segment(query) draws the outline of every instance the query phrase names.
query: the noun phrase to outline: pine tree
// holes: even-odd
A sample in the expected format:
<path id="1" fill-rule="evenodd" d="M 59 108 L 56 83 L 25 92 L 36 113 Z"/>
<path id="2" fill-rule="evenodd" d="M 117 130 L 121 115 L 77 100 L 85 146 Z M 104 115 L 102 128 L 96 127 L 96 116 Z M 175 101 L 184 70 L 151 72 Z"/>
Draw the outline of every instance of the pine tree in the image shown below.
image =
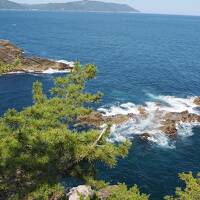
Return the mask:
<path id="1" fill-rule="evenodd" d="M 165 197 L 165 200 L 199 200 L 200 198 L 200 174 L 199 172 L 195 178 L 192 173 L 193 172 L 187 173 L 189 174 L 183 173 L 179 174 L 180 179 L 185 182 L 185 187 L 184 189 L 180 188 L 181 187 L 176 188 L 175 197 L 171 196 L 169 196 Z"/>
<path id="2" fill-rule="evenodd" d="M 115 166 L 117 162 L 117 158 L 126 156 L 131 143 L 114 144 L 107 142 L 108 135 L 103 131 L 93 128 L 81 131 L 77 129 L 76 123 L 78 118 L 92 112 L 93 111 L 92 104 L 97 102 L 101 99 L 102 93 L 91 94 L 85 91 L 85 86 L 86 82 L 94 78 L 96 74 L 96 69 L 94 65 L 87 65 L 82 68 L 78 62 L 72 73 L 63 77 L 58 77 L 55 81 L 55 87 L 51 90 L 52 96 L 48 97 L 43 93 L 42 84 L 37 81 L 33 86 L 33 96 L 34 104 L 26 108 L 19 112 L 14 109 L 8 110 L 0 119 L 0 199 L 47 199 L 56 196 L 62 200 L 64 189 L 60 182 L 63 177 L 74 176 L 84 180 L 91 179 L 95 179 L 95 165 L 97 161 L 105 164 L 111 167 Z M 44 197 L 40 198 L 41 194 Z"/>

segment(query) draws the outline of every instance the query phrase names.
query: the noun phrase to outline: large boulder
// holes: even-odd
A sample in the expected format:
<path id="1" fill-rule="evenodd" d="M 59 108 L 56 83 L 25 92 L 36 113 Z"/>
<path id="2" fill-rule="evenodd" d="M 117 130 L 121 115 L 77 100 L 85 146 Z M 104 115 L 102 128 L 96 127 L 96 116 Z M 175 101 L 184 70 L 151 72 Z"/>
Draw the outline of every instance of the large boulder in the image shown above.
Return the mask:
<path id="1" fill-rule="evenodd" d="M 70 189 L 69 193 L 67 195 L 68 200 L 78 200 L 91 198 L 93 197 L 95 193 L 92 189 L 91 186 L 84 185 L 80 185 L 77 187 L 73 187 L 75 188 Z"/>

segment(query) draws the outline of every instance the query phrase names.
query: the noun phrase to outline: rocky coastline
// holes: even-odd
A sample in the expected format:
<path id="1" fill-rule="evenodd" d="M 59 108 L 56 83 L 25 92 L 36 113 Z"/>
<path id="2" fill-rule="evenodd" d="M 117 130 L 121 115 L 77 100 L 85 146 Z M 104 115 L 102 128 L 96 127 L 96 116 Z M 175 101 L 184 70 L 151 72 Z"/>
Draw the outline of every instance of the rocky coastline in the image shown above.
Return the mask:
<path id="1" fill-rule="evenodd" d="M 62 72 L 66 71 L 69 72 L 73 69 L 73 65 L 62 62 L 54 61 L 46 58 L 36 57 L 30 57 L 25 55 L 23 49 L 18 47 L 7 40 L 0 40 L 0 62 L 8 66 L 12 65 L 16 60 L 20 61 L 13 67 L 8 68 L 2 70 L 0 64 L 0 75 L 4 74 L 15 73 L 43 73 L 49 70 L 54 70 L 57 72 Z M 93 112 L 89 115 L 79 118 L 78 123 L 81 125 L 90 125 L 94 126 L 98 128 L 105 124 L 109 124 L 120 125 L 132 120 L 132 121 L 136 122 L 139 120 L 146 120 L 151 114 L 144 105 L 137 108 L 137 113 L 122 114 L 118 114 L 107 116 L 102 111 Z M 177 126 L 182 123 L 200 123 L 200 115 L 194 113 L 190 113 L 187 109 L 181 112 L 168 112 L 157 109 L 154 114 L 154 118 L 158 121 L 160 125 L 156 129 L 164 133 L 167 137 L 171 138 L 175 138 L 177 135 Z M 152 136 L 147 132 L 145 132 L 139 136 L 143 140 L 147 140 Z M 200 97 L 198 97 L 193 100 L 193 104 L 200 108 Z"/>
<path id="2" fill-rule="evenodd" d="M 177 135 L 178 129 L 178 125 L 183 124 L 181 123 L 190 124 L 200 124 L 200 116 L 199 114 L 191 113 L 187 110 L 180 112 L 168 112 L 161 110 L 157 109 L 154 113 L 154 120 L 157 121 L 158 126 L 154 127 L 154 129 L 165 134 L 168 138 L 175 139 Z M 137 123 L 137 121 L 147 120 L 147 119 L 152 116 L 149 115 L 153 114 L 146 110 L 145 106 L 140 106 L 138 109 L 138 113 L 130 113 L 125 115 L 121 114 L 112 115 L 110 116 L 106 116 L 105 113 L 101 112 L 93 112 L 89 115 L 82 117 L 79 118 L 79 123 L 82 124 L 89 124 L 96 127 L 100 127 L 104 124 L 110 124 L 114 125 L 119 126 L 128 122 L 131 123 Z M 148 141 L 148 140 L 151 136 L 148 132 L 144 132 L 144 133 L 139 135 L 139 137 L 143 140 Z M 200 97 L 196 97 L 193 101 L 194 105 L 198 108 L 200 107 Z"/>
<path id="3" fill-rule="evenodd" d="M 65 63 L 60 61 L 54 61 L 46 58 L 38 57 L 30 57 L 25 55 L 23 49 L 20 48 L 10 42 L 11 41 L 5 40 L 0 40 L 0 75 L 4 74 L 15 73 L 41 73 L 50 71 L 50 72 L 54 71 L 59 73 L 60 72 L 70 72 L 73 68 L 72 64 Z"/>

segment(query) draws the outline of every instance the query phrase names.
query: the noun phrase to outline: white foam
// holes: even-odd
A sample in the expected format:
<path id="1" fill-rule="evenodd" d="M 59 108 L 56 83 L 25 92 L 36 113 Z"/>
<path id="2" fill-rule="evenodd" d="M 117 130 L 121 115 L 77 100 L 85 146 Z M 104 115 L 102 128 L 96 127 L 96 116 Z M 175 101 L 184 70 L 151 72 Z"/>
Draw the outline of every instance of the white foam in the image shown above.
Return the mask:
<path id="1" fill-rule="evenodd" d="M 25 72 L 19 71 L 15 71 L 17 72 L 13 72 L 3 73 L 4 74 L 23 74 Z"/>
<path id="2" fill-rule="evenodd" d="M 149 140 L 150 141 L 157 144 L 162 147 L 167 148 L 174 149 L 175 147 L 175 146 L 174 142 L 170 141 L 171 140 L 167 137 L 161 132 L 156 134 L 155 134 L 150 137 Z"/>
<path id="3" fill-rule="evenodd" d="M 187 111 L 191 113 L 195 113 L 197 112 L 193 109 L 197 106 L 193 103 L 195 97 L 185 98 L 180 98 L 172 96 L 165 96 L 159 95 L 161 96 L 154 96 L 154 99 L 160 101 L 160 103 L 164 103 L 168 104 L 164 106 L 164 105 L 160 107 L 162 110 L 170 112 L 182 112 L 187 110 Z"/>
<path id="4" fill-rule="evenodd" d="M 160 128 L 162 126 L 161 121 L 165 114 L 169 112 L 180 112 L 187 111 L 191 113 L 200 114 L 196 108 L 198 107 L 193 103 L 195 97 L 184 98 L 180 98 L 172 96 L 159 96 L 151 95 L 152 100 L 154 101 L 148 102 L 147 101 L 143 107 L 148 114 L 148 118 L 142 118 L 138 110 L 142 105 L 137 105 L 131 102 L 119 105 L 115 105 L 108 107 L 102 107 L 97 110 L 103 113 L 104 116 L 112 116 L 120 114 L 125 115 L 129 114 L 133 114 L 135 116 L 127 122 L 120 125 L 113 125 L 111 129 L 111 133 L 110 140 L 113 141 L 123 141 L 127 139 L 131 139 L 135 137 L 135 135 L 141 135 L 147 132 L 150 136 L 148 139 L 149 141 L 157 144 L 163 147 L 171 148 L 175 147 L 173 142 L 166 136 L 166 134 L 161 131 Z M 191 136 L 193 133 L 192 131 L 193 127 L 199 125 L 200 123 L 181 123 L 177 125 L 178 135 L 185 137 Z"/>
<path id="5" fill-rule="evenodd" d="M 4 74 L 29 74 L 29 73 L 34 75 L 37 74 L 35 75 L 42 74 L 56 74 L 61 73 L 59 74 L 64 73 L 69 73 L 72 71 L 69 69 L 62 70 L 58 70 L 50 68 L 48 69 L 40 72 L 36 72 L 33 70 L 21 71 L 9 72 Z"/>
<path id="6" fill-rule="evenodd" d="M 57 70 L 50 68 L 46 70 L 45 70 L 42 72 L 40 73 L 46 74 L 50 74 L 63 73 L 68 73 L 72 70 L 68 69 L 62 70 Z"/>
<path id="7" fill-rule="evenodd" d="M 57 60 L 57 62 L 66 64 L 70 66 L 72 69 L 74 67 L 75 63 L 76 62 L 64 60 Z"/>
<path id="8" fill-rule="evenodd" d="M 127 104 L 123 104 L 116 106 L 117 105 L 112 106 L 109 108 L 99 108 L 98 111 L 103 113 L 106 116 L 111 116 L 120 114 L 127 115 L 132 113 L 136 113 L 139 114 L 138 110 L 138 106 L 134 105 L 136 104 L 130 103 L 125 103 Z"/>
<path id="9" fill-rule="evenodd" d="M 196 122 L 197 123 L 192 122 L 194 123 L 181 123 L 177 124 L 177 129 L 178 129 L 177 133 L 179 136 L 186 137 L 192 136 L 194 134 L 193 132 L 193 128 L 199 126 L 200 126 L 200 123 Z"/>

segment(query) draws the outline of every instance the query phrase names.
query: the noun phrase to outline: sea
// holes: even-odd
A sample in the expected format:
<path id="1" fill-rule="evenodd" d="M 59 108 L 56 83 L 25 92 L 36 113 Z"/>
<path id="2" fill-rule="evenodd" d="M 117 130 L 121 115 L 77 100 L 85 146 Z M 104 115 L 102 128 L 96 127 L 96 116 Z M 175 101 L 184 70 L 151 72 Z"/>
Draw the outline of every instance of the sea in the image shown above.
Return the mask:
<path id="1" fill-rule="evenodd" d="M 194 106 L 193 101 L 196 96 L 200 96 L 200 16 L 188 16 L 118 13 L 45 12 L 33 11 L 0 11 L 0 39 L 7 39 L 24 49 L 24 53 L 29 56 L 40 56 L 55 60 L 78 61 L 82 64 L 91 63 L 98 67 L 98 73 L 96 79 L 87 83 L 87 90 L 92 92 L 99 91 L 103 92 L 104 96 L 101 102 L 95 106 L 95 109 L 102 111 L 107 115 L 134 113 L 140 105 L 144 105 L 149 112 L 151 117 L 137 125 L 131 122 L 119 127 L 112 127 L 112 132 L 111 142 L 127 139 L 131 140 L 133 144 L 128 155 L 125 159 L 119 159 L 116 168 L 110 169 L 102 165 L 98 167 L 99 176 L 113 184 L 123 182 L 130 186 L 137 184 L 141 191 L 150 195 L 150 200 L 162 200 L 164 195 L 173 194 L 176 186 L 184 186 L 178 178 L 178 173 L 192 171 L 195 175 L 200 169 L 200 128 L 198 124 L 183 124 L 178 127 L 178 135 L 176 139 L 170 139 L 161 133 L 157 133 L 154 129 L 157 124 L 154 114 L 159 102 L 159 109 L 175 112 L 180 112 L 188 110 L 194 113 L 200 113 L 199 109 Z M 53 85 L 53 80 L 58 74 L 46 74 L 13 74 L 0 76 L 0 116 L 10 108 L 21 109 L 32 104 L 32 85 L 35 80 L 42 81 L 46 94 Z M 150 132 L 152 136 L 151 141 L 145 142 L 137 136 L 145 132 Z"/>

